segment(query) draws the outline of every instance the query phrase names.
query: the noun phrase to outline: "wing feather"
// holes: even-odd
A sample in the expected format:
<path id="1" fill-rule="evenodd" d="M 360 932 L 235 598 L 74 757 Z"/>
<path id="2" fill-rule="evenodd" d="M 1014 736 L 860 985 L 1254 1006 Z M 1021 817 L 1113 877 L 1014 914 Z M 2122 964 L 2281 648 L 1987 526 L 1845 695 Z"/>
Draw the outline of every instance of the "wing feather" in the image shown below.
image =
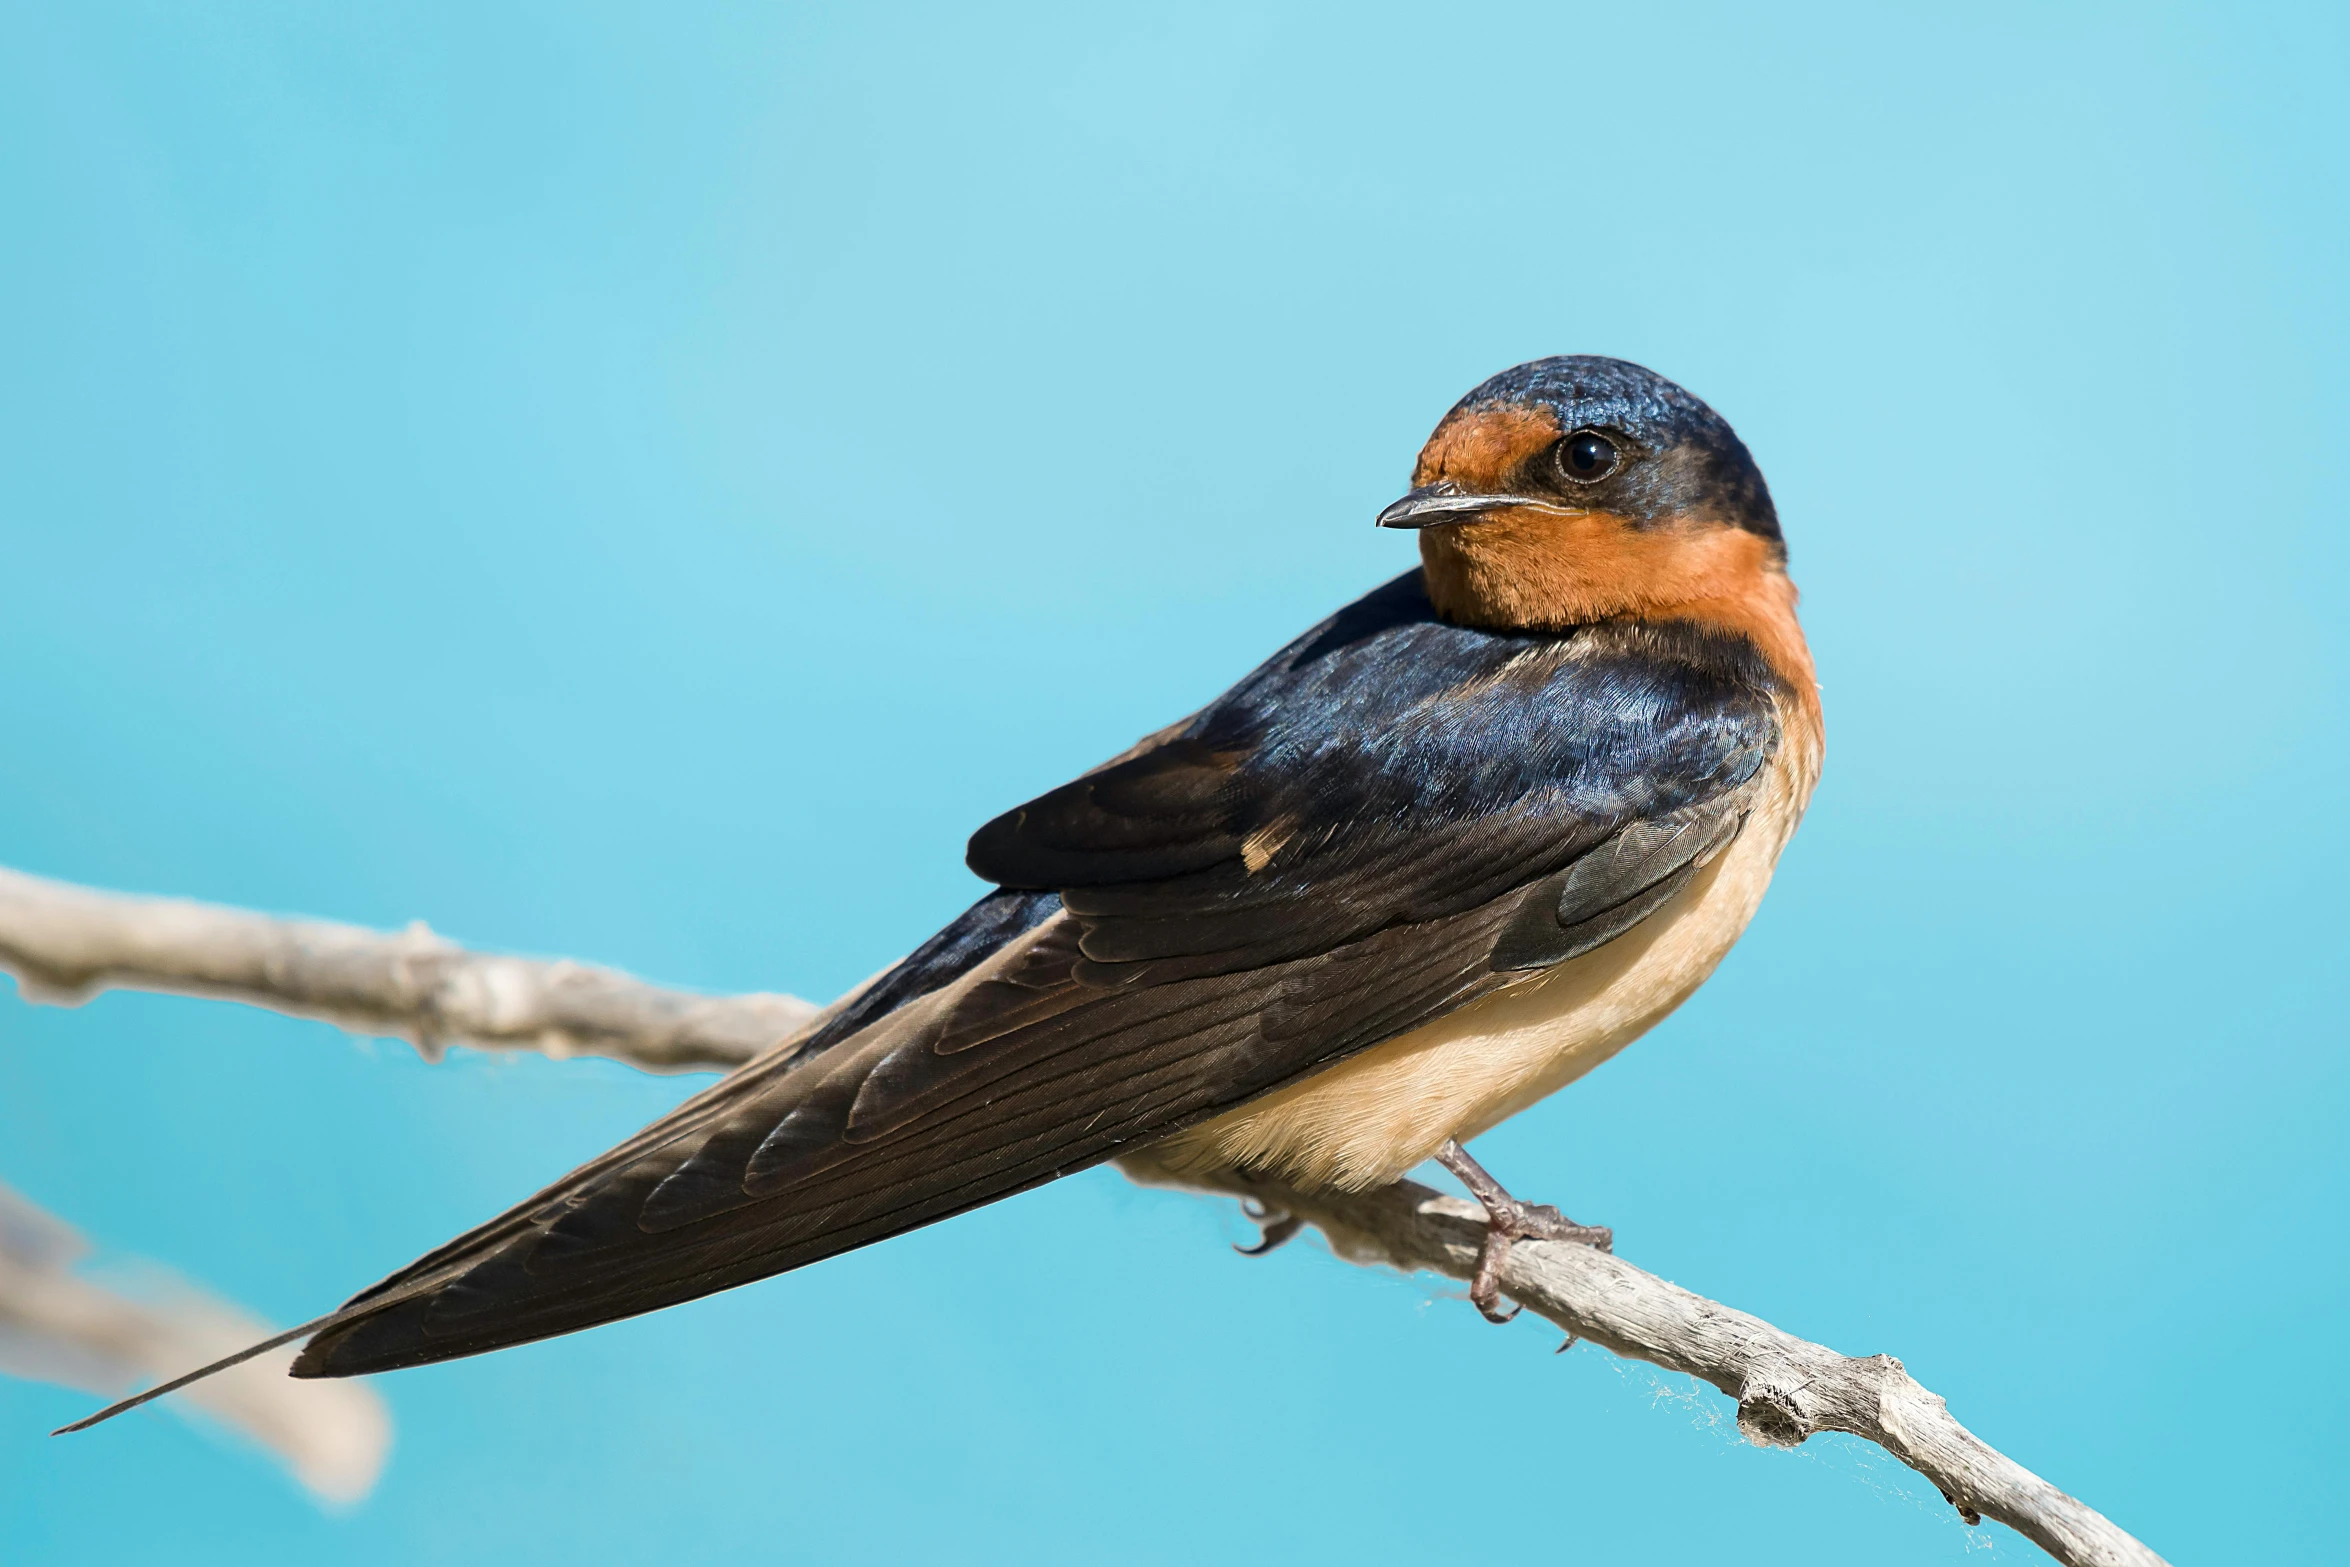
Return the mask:
<path id="1" fill-rule="evenodd" d="M 1653 912 L 1735 834 L 1777 730 L 1767 668 L 1744 646 L 1625 626 L 1516 638 L 1436 621 L 1414 574 L 1372 594 L 1282 653 L 1194 718 L 979 830 L 969 858 L 1000 889 L 827 1019 L 544 1192 L 359 1296 L 302 1354 L 297 1374 L 343 1375 L 470 1354 L 627 1316 L 808 1263 L 1006 1196 L 1196 1123 L 1623 933 Z"/>

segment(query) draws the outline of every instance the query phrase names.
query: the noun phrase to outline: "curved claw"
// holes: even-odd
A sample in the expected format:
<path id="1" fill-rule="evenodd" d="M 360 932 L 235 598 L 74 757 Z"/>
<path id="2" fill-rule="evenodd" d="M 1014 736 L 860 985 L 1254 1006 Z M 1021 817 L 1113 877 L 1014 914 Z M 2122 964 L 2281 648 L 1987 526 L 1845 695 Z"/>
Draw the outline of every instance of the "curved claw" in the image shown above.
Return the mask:
<path id="1" fill-rule="evenodd" d="M 1523 1307 L 1515 1303 L 1506 1314 L 1498 1310 L 1501 1275 L 1515 1240 L 1550 1240 L 1575 1242 L 1612 1252 L 1613 1235 L 1609 1227 L 1578 1225 L 1553 1205 L 1524 1203 L 1514 1198 L 1456 1141 L 1448 1141 L 1435 1157 L 1464 1184 L 1487 1212 L 1487 1229 L 1469 1292 L 1471 1301 L 1491 1323 L 1509 1323 Z"/>
<path id="2" fill-rule="evenodd" d="M 1286 1214 L 1276 1216 L 1260 1204 L 1250 1217 L 1264 1222 L 1258 1241 L 1252 1245 L 1234 1245 L 1235 1251 L 1244 1256 L 1259 1257 L 1266 1255 L 1290 1241 L 1303 1228 L 1305 1221 L 1298 1216 Z"/>

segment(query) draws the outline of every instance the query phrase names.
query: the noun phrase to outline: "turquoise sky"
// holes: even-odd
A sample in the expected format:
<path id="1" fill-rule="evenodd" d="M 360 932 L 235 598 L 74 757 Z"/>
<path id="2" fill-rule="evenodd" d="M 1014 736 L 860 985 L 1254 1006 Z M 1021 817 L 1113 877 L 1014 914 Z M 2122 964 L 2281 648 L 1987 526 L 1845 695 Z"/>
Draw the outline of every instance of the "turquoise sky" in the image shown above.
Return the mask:
<path id="1" fill-rule="evenodd" d="M 1738 425 L 1776 489 L 1826 690 L 1827 778 L 1755 928 L 1708 989 L 1652 1038 L 1478 1147 L 1513 1187 L 1614 1227 L 1629 1259 L 1849 1352 L 1894 1352 L 1981 1434 L 2185 1562 L 2314 1561 L 2339 1550 L 2350 1197 L 2346 770 L 2350 29 L 2338 7 L 1951 7 L 1941 19 L 1814 7 L 1032 8 L 0 3 L 0 863 L 52 875 L 597 959 L 677 984 L 830 996 L 893 959 L 975 895 L 960 849 L 973 826 L 1201 703 L 1292 633 L 1412 560 L 1411 540 L 1371 529 L 1432 421 L 1485 374 L 1548 352 L 1622 354 L 1686 382 Z M 1436 1283 L 1362 1272 L 1307 1244 L 1248 1263 L 1231 1209 L 1090 1175 L 798 1275 L 563 1341 L 382 1379 L 399 1442 L 375 1497 L 329 1517 L 255 1451 L 160 1411 L 54 1442 L 85 1396 L 0 1382 L 0 1558 L 56 1563 L 1944 1562 L 2037 1560 L 1869 1447 L 1746 1448 L 1720 1398 L 1525 1324 L 1494 1330 Z M 235 1007 L 135 996 L 33 1010 L 0 989 L 0 1178 L 122 1252 L 161 1260 L 287 1322 L 312 1314 L 594 1153 L 691 1089 L 606 1064 L 415 1055 Z"/>

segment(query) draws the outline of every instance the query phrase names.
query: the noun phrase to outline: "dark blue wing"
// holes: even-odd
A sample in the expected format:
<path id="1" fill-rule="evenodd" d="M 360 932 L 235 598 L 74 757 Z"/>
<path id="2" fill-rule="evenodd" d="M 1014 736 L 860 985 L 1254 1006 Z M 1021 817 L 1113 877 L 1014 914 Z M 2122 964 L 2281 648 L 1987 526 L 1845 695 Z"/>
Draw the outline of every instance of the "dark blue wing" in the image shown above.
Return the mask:
<path id="1" fill-rule="evenodd" d="M 1516 635 L 1456 626 L 1435 618 L 1416 572 L 1387 584 L 1290 646 L 1189 722 L 1136 753 L 999 817 L 974 835 L 968 857 L 975 872 L 1008 888 L 1056 890 L 1083 925 L 1084 979 L 1105 984 L 1246 969 L 1336 947 L 1385 927 L 1455 915 L 1561 871 L 1635 822 L 1658 821 L 1728 793 L 1752 777 L 1778 738 L 1767 668 L 1745 643 L 1684 628 L 1588 627 L 1564 636 Z"/>
<path id="2" fill-rule="evenodd" d="M 1777 739 L 1769 673 L 1748 647 L 1684 628 L 1593 627 L 1558 636 L 1510 637 L 1436 621 L 1414 575 L 1382 588 L 1310 633 L 1183 726 L 982 829 L 971 845 L 973 867 L 1003 885 L 807 1036 L 739 1072 L 597 1161 L 357 1297 L 310 1342 L 296 1373 L 334 1376 L 446 1359 L 593 1325 L 797 1267 L 1020 1191 L 1215 1115 L 1611 938 L 1653 912 L 1739 826 L 1746 788 Z"/>

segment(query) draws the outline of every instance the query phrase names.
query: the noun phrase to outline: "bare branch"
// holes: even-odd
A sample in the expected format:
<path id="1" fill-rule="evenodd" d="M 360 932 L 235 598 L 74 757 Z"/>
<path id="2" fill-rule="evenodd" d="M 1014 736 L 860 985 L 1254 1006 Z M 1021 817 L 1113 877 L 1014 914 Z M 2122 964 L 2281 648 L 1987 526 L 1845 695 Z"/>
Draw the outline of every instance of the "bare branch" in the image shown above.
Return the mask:
<path id="1" fill-rule="evenodd" d="M 391 937 L 341 925 L 285 921 L 193 903 L 121 897 L 0 870 L 0 960 L 35 999 L 79 999 L 111 985 L 226 998 L 414 1040 L 429 1052 L 448 1041 L 610 1056 L 658 1071 L 738 1065 L 819 1015 L 810 1004 L 779 995 L 715 999 L 663 990 L 606 969 L 469 954 L 422 929 Z M 1615 1353 L 1700 1378 L 1737 1400 L 1740 1430 L 1760 1445 L 1793 1445 L 1820 1431 L 1846 1432 L 1876 1443 L 1933 1482 L 1972 1524 L 1987 1516 L 2009 1524 L 2069 1567 L 2163 1567 L 2159 1557 L 2099 1514 L 1980 1441 L 1890 1356 L 1847 1357 L 1659 1279 L 1614 1256 L 1572 1244 L 1519 1241 L 1501 1277 L 1505 1292 L 1533 1312 Z M 1219 1184 L 1188 1177 L 1177 1185 L 1226 1192 L 1319 1227 L 1346 1260 L 1470 1277 L 1483 1234 L 1482 1210 L 1409 1182 L 1363 1194 L 1314 1194 L 1234 1179 Z"/>
<path id="2" fill-rule="evenodd" d="M 89 1249 L 72 1229 L 0 1186 L 0 1373 L 51 1382 L 101 1396 L 170 1375 L 234 1351 L 272 1331 L 265 1323 L 151 1266 L 140 1269 L 143 1300 L 116 1293 L 70 1271 Z M 190 1400 L 277 1452 L 316 1495 L 333 1502 L 355 1501 L 371 1488 L 383 1464 L 391 1427 L 380 1397 L 362 1384 L 295 1381 L 285 1374 L 296 1351 L 290 1347 L 233 1369 L 189 1391 Z"/>
<path id="3" fill-rule="evenodd" d="M 1667 1282 L 1609 1253 L 1566 1242 L 1516 1241 L 1501 1272 L 1504 1294 L 1569 1333 L 1613 1352 L 1703 1380 L 1736 1400 L 1739 1429 L 1756 1445 L 1792 1446 L 1821 1431 L 1844 1432 L 1872 1441 L 1934 1483 L 1970 1525 L 1992 1517 L 2017 1530 L 2068 1567 L 2163 1567 L 2162 1559 L 2108 1519 L 1989 1446 L 1949 1415 L 1943 1399 L 1918 1384 L 1892 1356 L 1849 1357 Z M 1217 1182 L 1191 1177 L 1175 1184 L 1241 1196 L 1274 1221 L 1302 1219 L 1319 1227 L 1345 1260 L 1470 1279 L 1475 1270 L 1486 1224 L 1480 1206 L 1407 1181 L 1362 1194 L 1304 1192 L 1233 1177 Z"/>
<path id="4" fill-rule="evenodd" d="M 432 1060 L 449 1044 L 539 1051 L 552 1057 L 601 1054 L 653 1072 L 720 1070 L 739 1064 L 805 1025 L 819 1009 L 795 997 L 772 994 L 712 998 L 653 986 L 616 971 L 577 963 L 475 954 L 442 939 L 420 923 L 395 936 L 335 923 L 283 919 L 194 902 L 104 893 L 0 868 L 0 966 L 15 974 L 26 1000 L 74 1006 L 107 989 L 122 988 L 232 1000 L 329 1022 L 353 1033 L 406 1039 Z"/>

